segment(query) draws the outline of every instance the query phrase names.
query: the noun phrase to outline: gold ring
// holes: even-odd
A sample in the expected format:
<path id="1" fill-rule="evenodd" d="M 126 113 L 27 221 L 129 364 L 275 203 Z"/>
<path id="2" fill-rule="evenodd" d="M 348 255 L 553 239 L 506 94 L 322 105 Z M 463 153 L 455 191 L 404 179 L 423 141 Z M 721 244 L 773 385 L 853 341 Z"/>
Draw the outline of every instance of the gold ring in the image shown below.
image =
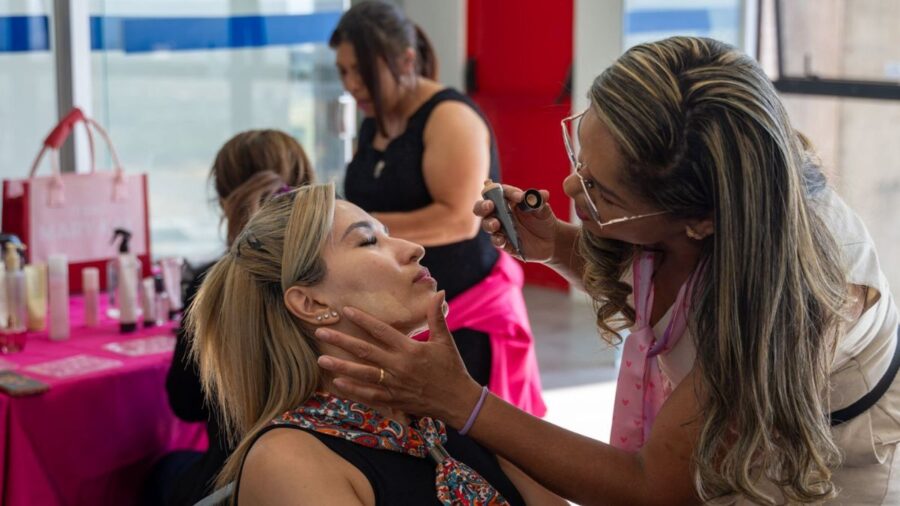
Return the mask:
<path id="1" fill-rule="evenodd" d="M 380 373 L 379 378 L 377 383 L 380 385 L 382 384 L 385 378 L 385 371 L 383 368 L 379 368 Z"/>

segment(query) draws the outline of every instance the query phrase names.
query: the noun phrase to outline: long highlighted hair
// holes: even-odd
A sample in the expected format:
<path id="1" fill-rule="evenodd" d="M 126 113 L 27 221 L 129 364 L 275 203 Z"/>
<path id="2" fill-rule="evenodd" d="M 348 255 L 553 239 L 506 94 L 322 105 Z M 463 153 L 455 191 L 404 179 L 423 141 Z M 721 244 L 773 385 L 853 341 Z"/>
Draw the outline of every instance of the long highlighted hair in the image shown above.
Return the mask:
<path id="1" fill-rule="evenodd" d="M 199 368 L 204 394 L 221 408 L 223 426 L 230 442 L 238 444 L 220 474 L 217 483 L 221 486 L 237 478 L 241 463 L 251 445 L 253 435 L 277 416 L 304 403 L 320 385 L 321 377 L 316 361 L 318 353 L 313 336 L 314 329 L 291 314 L 284 302 L 284 291 L 293 285 L 311 286 L 323 281 L 326 272 L 322 252 L 333 224 L 335 203 L 334 185 L 306 186 L 275 197 L 264 203 L 231 245 L 229 252 L 213 266 L 206 276 L 189 311 L 187 326 L 194 336 L 191 353 Z"/>
<path id="2" fill-rule="evenodd" d="M 625 162 L 623 183 L 649 202 L 679 218 L 714 218 L 714 234 L 705 240 L 701 261 L 708 265 L 695 290 L 690 327 L 695 338 L 701 387 L 702 428 L 694 455 L 696 489 L 704 501 L 738 493 L 762 505 L 777 502 L 760 487 L 761 478 L 773 482 L 790 502 L 812 502 L 826 499 L 835 493 L 830 474 L 840 457 L 827 420 L 830 362 L 847 285 L 835 241 L 815 210 L 817 196 L 825 187 L 825 180 L 801 136 L 794 131 L 773 86 L 755 61 L 724 44 L 710 39 L 678 37 L 631 48 L 595 80 L 590 91 L 591 106 L 613 136 Z M 637 247 L 583 233 L 580 242 L 587 265 L 584 284 L 594 298 L 600 332 L 609 340 L 618 340 L 618 330 L 634 321 L 634 310 L 625 302 L 632 289 L 620 280 Z"/>

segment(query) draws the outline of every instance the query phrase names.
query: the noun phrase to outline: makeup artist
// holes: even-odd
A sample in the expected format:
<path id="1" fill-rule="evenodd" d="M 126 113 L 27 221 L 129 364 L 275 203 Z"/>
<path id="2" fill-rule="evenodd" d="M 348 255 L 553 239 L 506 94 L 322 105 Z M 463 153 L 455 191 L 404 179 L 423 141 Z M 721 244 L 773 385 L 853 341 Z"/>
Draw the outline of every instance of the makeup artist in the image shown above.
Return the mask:
<path id="1" fill-rule="evenodd" d="M 348 166 L 345 179 L 345 197 L 388 226 L 391 235 L 424 245 L 427 251 L 422 263 L 446 293 L 450 308 L 448 323 L 470 376 L 497 395 L 533 415 L 542 416 L 545 412 L 530 326 L 521 290 L 523 282 L 522 269 L 509 255 L 494 248 L 487 234 L 479 230 L 480 219 L 471 212 L 486 178 L 500 179 L 499 159 L 493 135 L 485 116 L 468 97 L 437 82 L 438 63 L 427 36 L 396 7 L 382 2 L 362 2 L 344 13 L 330 39 L 344 88 L 352 94 L 365 117 L 359 129 L 357 151 Z"/>
<path id="2" fill-rule="evenodd" d="M 483 390 L 465 374 L 445 326 L 434 321 L 429 342 L 414 342 L 358 310 L 344 309 L 344 315 L 368 329 L 380 346 L 329 329 L 316 332 L 320 339 L 366 360 L 357 362 L 322 356 L 318 363 L 338 375 L 333 384 L 347 395 L 414 414 L 437 416 L 516 465 L 547 488 L 578 504 L 672 505 L 683 504 L 782 504 L 787 503 L 900 504 L 900 390 L 897 333 L 900 316 L 865 225 L 829 186 L 806 139 L 795 131 L 772 84 L 756 62 L 729 46 L 710 39 L 678 37 L 632 47 L 592 83 L 589 109 L 563 121 L 563 138 L 574 170 L 563 184 L 583 222 L 579 227 L 558 220 L 548 207 L 530 214 L 516 212 L 525 256 L 558 270 L 592 297 L 600 334 L 610 342 L 624 341 L 609 444 L 583 437 L 527 415 Z M 474 207 L 496 244 L 511 251 L 487 201 Z M 522 191 L 507 186 L 507 200 L 521 202 Z M 585 410 L 604 409 L 585 398 Z"/>

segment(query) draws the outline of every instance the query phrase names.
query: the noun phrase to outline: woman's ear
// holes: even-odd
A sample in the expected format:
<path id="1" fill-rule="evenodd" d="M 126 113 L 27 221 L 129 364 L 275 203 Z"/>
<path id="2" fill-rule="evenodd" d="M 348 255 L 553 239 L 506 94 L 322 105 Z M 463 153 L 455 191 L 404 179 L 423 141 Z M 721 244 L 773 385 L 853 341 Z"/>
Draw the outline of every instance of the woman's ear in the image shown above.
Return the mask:
<path id="1" fill-rule="evenodd" d="M 340 320 L 340 316 L 336 310 L 317 300 L 307 287 L 293 286 L 284 292 L 284 302 L 286 307 L 294 316 L 307 323 L 318 326 L 325 325 L 330 325 L 336 323 Z"/>
<path id="2" fill-rule="evenodd" d="M 714 223 L 711 217 L 698 220 L 690 220 L 686 228 L 686 234 L 689 238 L 697 240 L 702 240 L 714 234 Z"/>

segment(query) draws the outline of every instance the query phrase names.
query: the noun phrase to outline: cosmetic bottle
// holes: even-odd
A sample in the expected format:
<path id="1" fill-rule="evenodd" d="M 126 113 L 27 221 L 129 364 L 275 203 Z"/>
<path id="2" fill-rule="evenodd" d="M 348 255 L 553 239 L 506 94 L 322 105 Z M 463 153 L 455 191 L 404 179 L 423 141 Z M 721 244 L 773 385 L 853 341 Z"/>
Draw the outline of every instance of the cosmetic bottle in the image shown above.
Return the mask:
<path id="1" fill-rule="evenodd" d="M 160 260 L 160 265 L 164 283 L 165 290 L 168 296 L 169 302 L 169 319 L 174 319 L 182 309 L 181 285 L 183 260 L 180 258 L 165 258 Z"/>
<path id="2" fill-rule="evenodd" d="M 24 246 L 16 236 L 14 240 L 6 240 L 3 244 L 6 273 L 5 279 L 6 285 L 7 302 L 9 314 L 7 325 L 3 330 L 0 339 L 0 353 L 15 353 L 23 350 L 25 345 L 27 314 L 27 301 L 25 277 L 22 267 L 22 253 Z"/>
<path id="3" fill-rule="evenodd" d="M 156 293 L 155 286 L 155 281 L 153 277 L 147 277 L 142 280 L 141 289 L 141 301 L 143 317 L 143 327 L 146 328 L 157 325 L 156 321 L 157 313 L 155 306 Z"/>
<path id="4" fill-rule="evenodd" d="M 106 267 L 107 273 L 107 277 L 108 307 L 107 312 L 110 317 L 115 318 L 119 317 L 118 287 L 122 274 L 119 269 L 119 258 L 123 255 L 131 255 L 130 248 L 130 241 L 132 234 L 129 230 L 122 228 L 117 228 L 114 231 L 111 243 L 115 244 L 119 240 L 118 252 L 118 256 L 108 262 Z M 134 286 L 137 287 L 142 277 L 142 274 L 140 262 L 135 262 L 133 272 L 136 277 L 134 281 Z"/>
<path id="5" fill-rule="evenodd" d="M 154 281 L 156 296 L 155 298 L 156 320 L 157 325 L 161 325 L 170 319 L 170 302 L 168 294 L 166 290 L 163 278 L 161 274 L 156 274 L 154 277 Z"/>
<path id="6" fill-rule="evenodd" d="M 128 253 L 120 253 L 117 262 L 117 294 L 116 298 L 119 308 L 119 312 L 120 332 L 125 333 L 133 332 L 137 329 L 138 303 L 138 281 L 139 277 L 135 275 L 139 264 L 136 258 L 132 255 Z"/>
<path id="7" fill-rule="evenodd" d="M 68 266 L 67 256 L 60 254 L 55 254 L 48 257 L 49 304 L 50 312 L 49 338 L 53 340 L 61 340 L 68 339 L 70 334 Z"/>
<path id="8" fill-rule="evenodd" d="M 46 327 L 46 322 L 48 306 L 48 288 L 47 265 L 38 262 L 37 264 L 25 265 L 23 269 L 25 276 L 27 303 L 27 310 L 28 314 L 26 326 L 28 331 L 34 332 L 43 331 Z"/>
<path id="9" fill-rule="evenodd" d="M 99 322 L 99 269 L 95 267 L 87 267 L 82 270 L 82 285 L 84 301 L 84 322 L 87 327 L 96 327 Z"/>

